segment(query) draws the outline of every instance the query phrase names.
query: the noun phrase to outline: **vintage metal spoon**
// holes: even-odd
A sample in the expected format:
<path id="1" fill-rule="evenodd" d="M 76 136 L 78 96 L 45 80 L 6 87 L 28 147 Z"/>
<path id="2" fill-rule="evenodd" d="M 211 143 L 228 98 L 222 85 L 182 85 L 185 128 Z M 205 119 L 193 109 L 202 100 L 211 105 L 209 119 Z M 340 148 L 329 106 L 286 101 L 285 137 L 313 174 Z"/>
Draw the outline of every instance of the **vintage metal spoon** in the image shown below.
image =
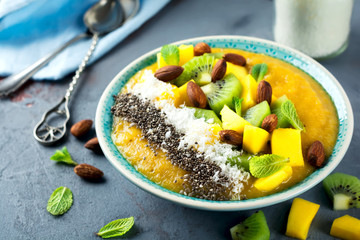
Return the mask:
<path id="1" fill-rule="evenodd" d="M 132 12 L 130 15 L 128 9 L 124 11 L 118 0 L 101 0 L 85 13 L 84 18 L 84 22 L 85 24 L 93 35 L 91 45 L 87 53 L 75 73 L 65 95 L 58 104 L 45 113 L 39 123 L 34 127 L 34 136 L 36 140 L 45 145 L 51 145 L 61 140 L 66 135 L 66 125 L 71 116 L 68 108 L 69 100 L 81 74 L 84 70 L 97 45 L 99 36 L 107 33 L 119 27 L 128 19 L 134 16 L 139 8 L 139 0 L 131 0 L 134 2 Z M 131 6 L 130 3 L 126 6 Z"/>
<path id="2" fill-rule="evenodd" d="M 137 11 L 139 7 L 139 0 L 120 0 L 121 5 L 117 1 L 107 0 L 102 0 L 87 11 L 84 16 L 84 21 L 89 30 L 76 36 L 57 49 L 52 53 L 48 54 L 17 74 L 14 74 L 4 79 L 0 83 L 0 97 L 6 96 L 15 91 L 31 78 L 36 73 L 45 66 L 61 52 L 69 46 L 82 39 L 91 37 L 95 31 L 101 35 L 113 30 L 120 26 L 126 20 L 131 19 Z"/>

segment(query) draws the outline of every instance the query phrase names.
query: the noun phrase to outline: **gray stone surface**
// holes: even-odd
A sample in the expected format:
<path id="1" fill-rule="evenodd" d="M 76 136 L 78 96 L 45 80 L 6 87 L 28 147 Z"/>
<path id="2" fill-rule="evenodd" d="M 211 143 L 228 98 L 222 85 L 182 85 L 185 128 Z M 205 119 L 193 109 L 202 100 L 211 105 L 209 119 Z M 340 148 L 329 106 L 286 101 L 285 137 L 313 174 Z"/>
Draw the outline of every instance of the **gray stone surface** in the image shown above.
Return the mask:
<path id="1" fill-rule="evenodd" d="M 70 76 L 58 83 L 38 82 L 29 84 L 10 98 L 0 100 L 0 239 L 97 239 L 94 233 L 107 223 L 116 219 L 131 216 L 135 217 L 135 226 L 125 238 L 132 239 L 229 239 L 229 228 L 255 211 L 230 212 L 214 212 L 189 209 L 155 197 L 130 183 L 102 156 L 95 155 L 83 148 L 84 141 L 80 141 L 71 136 L 67 138 L 66 142 L 56 147 L 45 147 L 38 144 L 32 136 L 32 129 L 44 111 L 55 104 L 63 94 L 70 80 Z M 246 1 L 227 0 L 223 1 L 208 1 L 174 0 L 157 15 L 89 69 L 84 76 L 83 82 L 72 103 L 71 112 L 73 122 L 86 118 L 94 119 L 96 106 L 102 92 L 113 77 L 130 62 L 145 53 L 164 44 L 183 39 L 200 36 L 226 34 L 253 36 L 272 40 L 273 10 L 273 2 L 264 0 Z M 349 48 L 339 57 L 321 63 L 340 81 L 351 101 L 355 117 L 355 131 L 349 150 L 336 171 L 360 176 L 359 148 L 360 144 L 360 131 L 358 123 L 360 119 L 360 57 L 360 1 L 355 2 Z M 310 229 L 309 239 L 332 239 L 328 234 L 334 218 L 347 214 L 360 218 L 360 209 L 334 212 L 320 184 L 299 196 L 322 205 Z M 77 162 L 91 164 L 103 170 L 105 174 L 105 181 L 101 183 L 92 183 L 84 181 L 74 174 L 72 167 L 58 164 L 48 159 L 54 151 L 65 144 Z M 289 209 L 292 201 L 288 201 L 269 207 L 263 208 L 271 231 L 271 239 L 287 239 L 284 234 Z M 52 191 L 60 186 L 68 186 L 74 193 L 74 204 L 67 213 L 59 217 L 52 216 L 46 210 L 47 201 Z"/>

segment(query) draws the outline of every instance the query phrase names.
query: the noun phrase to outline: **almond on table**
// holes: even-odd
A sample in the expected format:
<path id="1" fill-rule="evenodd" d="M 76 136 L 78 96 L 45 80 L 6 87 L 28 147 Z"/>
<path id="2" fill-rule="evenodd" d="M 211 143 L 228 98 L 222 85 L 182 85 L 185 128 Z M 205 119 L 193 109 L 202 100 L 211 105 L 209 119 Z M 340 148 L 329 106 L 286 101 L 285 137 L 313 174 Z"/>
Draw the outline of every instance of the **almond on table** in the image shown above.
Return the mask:
<path id="1" fill-rule="evenodd" d="M 78 165 L 74 168 L 74 172 L 79 176 L 86 179 L 97 179 L 101 178 L 104 174 L 101 170 L 91 165 L 83 163 Z"/>
<path id="2" fill-rule="evenodd" d="M 84 147 L 90 150 L 91 150 L 96 153 L 102 153 L 101 146 L 100 148 L 99 142 L 97 137 L 95 137 L 89 140 L 85 143 Z"/>
<path id="3" fill-rule="evenodd" d="M 87 133 L 88 133 L 92 126 L 93 122 L 93 121 L 89 119 L 85 119 L 78 122 L 73 125 L 70 130 L 71 134 L 78 138 L 83 136 Z"/>

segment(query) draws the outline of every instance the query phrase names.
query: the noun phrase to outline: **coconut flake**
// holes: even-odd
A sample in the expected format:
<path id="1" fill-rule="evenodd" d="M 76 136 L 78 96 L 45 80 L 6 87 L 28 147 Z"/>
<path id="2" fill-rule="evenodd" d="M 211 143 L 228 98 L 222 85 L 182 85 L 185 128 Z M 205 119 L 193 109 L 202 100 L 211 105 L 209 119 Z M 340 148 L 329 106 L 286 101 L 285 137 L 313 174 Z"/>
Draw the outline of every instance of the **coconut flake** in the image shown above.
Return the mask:
<path id="1" fill-rule="evenodd" d="M 203 118 L 197 119 L 194 115 L 196 109 L 188 108 L 183 105 L 177 108 L 166 100 L 154 101 L 157 98 L 163 93 L 173 94 L 173 86 L 169 83 L 162 82 L 154 77 L 153 72 L 149 70 L 145 70 L 140 82 L 134 85 L 130 92 L 137 95 L 144 100 L 153 100 L 156 107 L 160 109 L 165 114 L 167 123 L 173 125 L 178 132 L 185 133 L 179 144 L 179 148 L 188 148 L 192 147 L 196 148 L 199 152 L 204 153 L 205 160 L 212 162 L 219 166 L 222 171 L 221 173 L 228 177 L 233 184 L 231 189 L 232 199 L 240 199 L 240 195 L 244 187 L 243 183 L 247 182 L 250 176 L 250 174 L 242 169 L 239 169 L 235 166 L 231 166 L 226 159 L 237 156 L 243 153 L 232 149 L 233 146 L 213 139 L 213 133 L 211 125 L 208 124 L 214 121 L 207 121 Z M 213 181 L 218 181 L 220 172 L 216 172 L 213 177 Z M 165 134 L 166 138 L 170 137 L 170 131 Z"/>

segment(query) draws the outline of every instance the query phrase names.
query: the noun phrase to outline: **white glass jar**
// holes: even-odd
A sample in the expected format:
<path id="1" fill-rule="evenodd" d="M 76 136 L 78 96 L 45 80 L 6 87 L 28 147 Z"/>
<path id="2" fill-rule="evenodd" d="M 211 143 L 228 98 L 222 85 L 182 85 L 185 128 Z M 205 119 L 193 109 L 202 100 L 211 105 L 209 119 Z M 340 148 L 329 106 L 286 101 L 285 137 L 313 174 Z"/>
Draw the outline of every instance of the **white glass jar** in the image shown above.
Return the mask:
<path id="1" fill-rule="evenodd" d="M 335 56 L 341 53 L 346 49 L 348 42 L 348 38 L 350 30 L 350 23 L 353 5 L 353 0 L 275 0 L 275 8 L 276 14 L 274 32 L 275 41 L 281 43 L 299 50 L 314 58 L 327 58 Z"/>

